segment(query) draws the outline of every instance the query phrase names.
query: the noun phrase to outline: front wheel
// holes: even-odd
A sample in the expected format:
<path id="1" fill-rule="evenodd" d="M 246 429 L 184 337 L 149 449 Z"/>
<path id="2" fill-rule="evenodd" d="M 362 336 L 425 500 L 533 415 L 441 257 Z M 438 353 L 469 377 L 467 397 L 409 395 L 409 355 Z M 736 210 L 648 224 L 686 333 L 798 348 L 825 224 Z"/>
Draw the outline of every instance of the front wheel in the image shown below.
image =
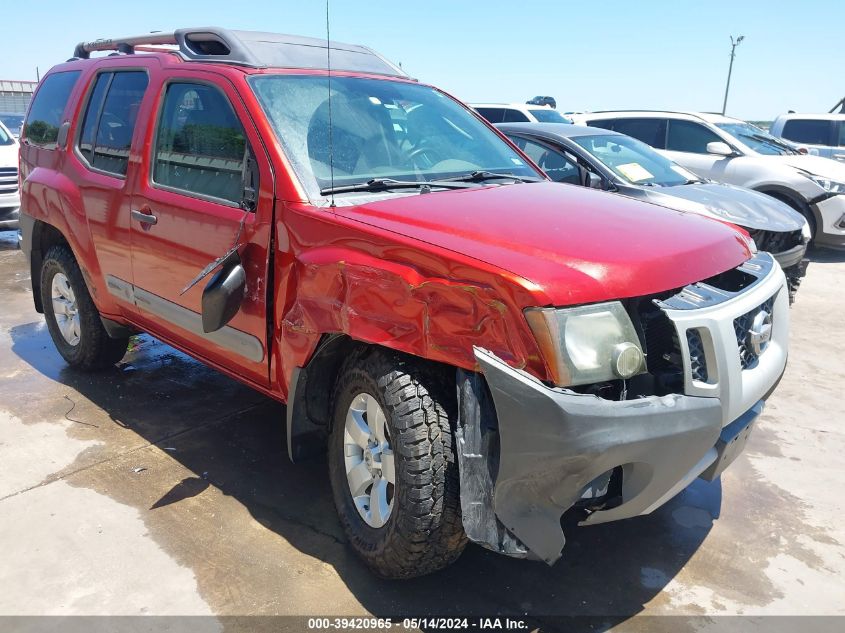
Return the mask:
<path id="1" fill-rule="evenodd" d="M 460 555 L 466 543 L 460 512 L 458 468 L 450 419 L 456 410 L 454 386 L 431 365 L 379 350 L 371 350 L 350 358 L 341 371 L 334 394 L 333 427 L 329 442 L 329 469 L 334 498 L 341 522 L 353 549 L 376 574 L 389 578 L 408 578 L 427 574 L 448 566 Z"/>
<path id="2" fill-rule="evenodd" d="M 62 357 L 72 366 L 87 370 L 104 368 L 113 365 L 123 357 L 127 349 L 128 337 L 114 339 L 109 337 L 103 325 L 98 311 L 89 293 L 78 264 L 70 250 L 64 245 L 55 245 L 46 252 L 41 269 L 41 295 L 45 318 L 51 338 Z"/>

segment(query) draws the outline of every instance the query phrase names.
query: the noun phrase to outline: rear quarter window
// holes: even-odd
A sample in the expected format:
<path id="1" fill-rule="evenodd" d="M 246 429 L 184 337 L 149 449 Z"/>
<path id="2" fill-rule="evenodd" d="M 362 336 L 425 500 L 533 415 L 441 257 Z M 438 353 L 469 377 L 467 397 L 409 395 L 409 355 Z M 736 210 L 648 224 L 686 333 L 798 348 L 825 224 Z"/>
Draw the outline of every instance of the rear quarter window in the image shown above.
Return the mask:
<path id="1" fill-rule="evenodd" d="M 823 120 L 791 119 L 785 122 L 782 134 L 783 138 L 799 143 L 803 143 L 821 145 L 826 145 L 830 144 L 831 121 Z"/>
<path id="2" fill-rule="evenodd" d="M 80 75 L 81 71 L 68 71 L 50 74 L 46 77 L 35 94 L 24 125 L 23 135 L 26 143 L 47 149 L 55 149 L 62 116 L 74 86 Z"/>

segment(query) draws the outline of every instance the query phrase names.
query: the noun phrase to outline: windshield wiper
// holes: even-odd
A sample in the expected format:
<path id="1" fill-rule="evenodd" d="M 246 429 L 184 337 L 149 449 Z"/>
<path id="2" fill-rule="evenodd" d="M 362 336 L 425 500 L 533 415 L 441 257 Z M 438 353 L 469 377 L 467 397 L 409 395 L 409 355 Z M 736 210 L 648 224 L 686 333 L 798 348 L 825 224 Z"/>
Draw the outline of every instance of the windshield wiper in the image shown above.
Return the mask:
<path id="1" fill-rule="evenodd" d="M 437 182 L 482 182 L 487 180 L 502 179 L 512 180 L 516 182 L 539 182 L 541 178 L 525 177 L 519 177 L 512 174 L 502 174 L 489 171 L 478 170 L 464 175 L 442 179 Z"/>
<path id="2" fill-rule="evenodd" d="M 778 149 L 786 150 L 790 154 L 796 153 L 791 147 L 773 138 L 772 138 L 758 134 L 744 134 L 744 133 L 739 136 L 765 143 Z"/>
<path id="3" fill-rule="evenodd" d="M 431 181 L 403 181 L 387 178 L 375 178 L 368 181 L 344 185 L 338 185 L 333 187 L 321 188 L 320 193 L 324 196 L 333 194 L 357 192 L 377 192 L 395 189 L 407 189 L 439 187 L 450 189 L 461 189 L 473 186 L 457 181 L 452 182 L 443 180 Z"/>

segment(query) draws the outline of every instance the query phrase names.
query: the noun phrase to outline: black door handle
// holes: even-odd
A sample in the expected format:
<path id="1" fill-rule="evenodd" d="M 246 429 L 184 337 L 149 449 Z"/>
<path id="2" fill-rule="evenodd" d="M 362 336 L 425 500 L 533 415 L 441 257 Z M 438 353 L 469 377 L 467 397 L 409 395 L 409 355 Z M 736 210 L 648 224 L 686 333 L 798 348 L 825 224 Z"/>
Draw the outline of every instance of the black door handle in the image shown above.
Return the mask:
<path id="1" fill-rule="evenodd" d="M 157 223 L 157 217 L 149 213 L 145 213 L 139 210 L 131 210 L 131 217 L 136 220 L 142 223 L 147 224 L 153 225 Z"/>

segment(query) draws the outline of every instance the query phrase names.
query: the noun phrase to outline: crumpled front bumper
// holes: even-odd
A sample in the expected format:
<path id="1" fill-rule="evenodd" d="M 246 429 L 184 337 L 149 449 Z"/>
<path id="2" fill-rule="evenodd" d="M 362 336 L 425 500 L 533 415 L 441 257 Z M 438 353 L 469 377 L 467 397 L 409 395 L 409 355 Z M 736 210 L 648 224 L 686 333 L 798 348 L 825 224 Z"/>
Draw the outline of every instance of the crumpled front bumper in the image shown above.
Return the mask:
<path id="1" fill-rule="evenodd" d="M 583 523 L 594 524 L 646 514 L 661 505 L 710 468 L 710 478 L 716 477 L 741 451 L 731 436 L 722 441 L 722 411 L 719 399 L 673 395 L 624 401 L 611 401 L 548 387 L 528 374 L 512 368 L 487 351 L 476 349 L 476 356 L 492 394 L 499 425 L 501 448 L 493 500 L 496 516 L 533 554 L 551 564 L 560 557 L 565 540 L 560 524 L 561 515 L 577 501 L 588 483 L 619 465 L 623 468 L 622 503 L 614 508 L 593 512 Z M 745 435 L 763 406 L 760 402 L 739 423 Z M 719 444 L 735 449 L 722 460 Z"/>
<path id="2" fill-rule="evenodd" d="M 789 313 L 785 276 L 769 254 L 762 253 L 739 267 L 757 280 L 735 292 L 720 291 L 702 282 L 658 303 L 677 332 L 684 373 L 684 393 L 616 401 L 548 385 L 481 348 L 473 350 L 481 373 L 458 372 L 459 411 L 457 435 L 464 527 L 469 538 L 489 548 L 514 556 L 533 556 L 551 564 L 559 558 L 565 541 L 560 522 L 563 513 L 583 499 L 591 512 L 582 524 L 597 524 L 650 513 L 684 489 L 697 477 L 714 480 L 742 451 L 765 400 L 780 380 L 786 365 Z M 760 354 L 751 360 L 748 349 L 764 331 L 771 335 Z M 749 315 L 765 315 L 771 328 L 749 324 Z M 699 346 L 693 351 L 687 339 L 691 330 L 700 336 Z M 695 354 L 697 366 L 707 366 L 706 374 L 692 368 L 691 355 Z"/>

